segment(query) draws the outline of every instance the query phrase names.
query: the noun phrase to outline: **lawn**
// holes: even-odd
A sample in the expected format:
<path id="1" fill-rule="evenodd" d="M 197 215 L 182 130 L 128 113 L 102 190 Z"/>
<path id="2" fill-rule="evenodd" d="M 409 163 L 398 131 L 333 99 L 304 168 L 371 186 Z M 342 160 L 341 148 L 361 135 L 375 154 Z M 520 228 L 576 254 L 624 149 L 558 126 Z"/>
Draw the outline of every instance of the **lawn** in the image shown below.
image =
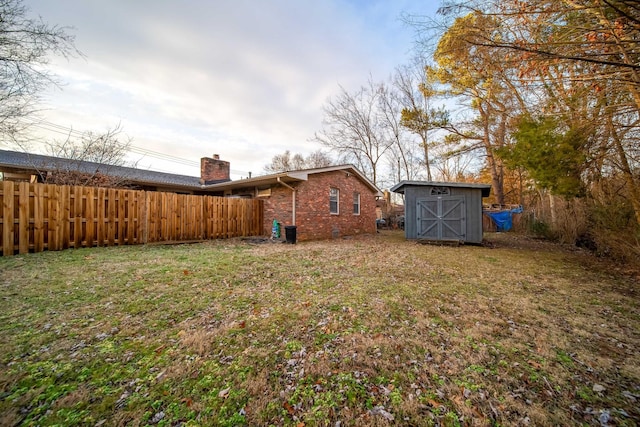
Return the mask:
<path id="1" fill-rule="evenodd" d="M 599 425 L 636 426 L 640 420 L 640 316 L 638 275 L 582 252 L 520 236 L 490 233 L 486 246 L 427 246 L 404 240 L 400 232 L 384 231 L 378 235 L 292 245 L 231 240 L 186 245 L 118 247 L 70 250 L 0 258 L 0 394 L 0 425 L 173 426 L 326 426 Z"/>

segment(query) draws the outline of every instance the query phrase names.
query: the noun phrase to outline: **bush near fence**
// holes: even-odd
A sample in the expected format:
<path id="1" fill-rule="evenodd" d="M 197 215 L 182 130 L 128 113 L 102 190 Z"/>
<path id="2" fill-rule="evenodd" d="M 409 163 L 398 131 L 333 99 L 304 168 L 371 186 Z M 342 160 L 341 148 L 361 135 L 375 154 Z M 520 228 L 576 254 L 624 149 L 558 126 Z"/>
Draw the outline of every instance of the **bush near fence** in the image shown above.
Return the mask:
<path id="1" fill-rule="evenodd" d="M 161 242 L 176 242 L 262 235 L 263 231 L 263 201 L 254 199 L 243 199 L 107 188 L 58 185 L 4 181 L 0 187 L 0 249 L 3 256 L 50 250 L 85 247 L 142 244 Z"/>

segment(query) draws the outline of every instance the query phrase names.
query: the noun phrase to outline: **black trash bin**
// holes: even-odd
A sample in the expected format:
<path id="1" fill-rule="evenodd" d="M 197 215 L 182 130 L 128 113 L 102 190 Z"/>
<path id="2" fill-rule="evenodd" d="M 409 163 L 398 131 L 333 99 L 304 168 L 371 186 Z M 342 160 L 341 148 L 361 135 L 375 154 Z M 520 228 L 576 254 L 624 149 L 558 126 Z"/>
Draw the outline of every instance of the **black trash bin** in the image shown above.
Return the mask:
<path id="1" fill-rule="evenodd" d="M 296 242 L 296 230 L 297 230 L 296 226 L 285 226 L 285 231 L 286 243 L 295 244 Z"/>

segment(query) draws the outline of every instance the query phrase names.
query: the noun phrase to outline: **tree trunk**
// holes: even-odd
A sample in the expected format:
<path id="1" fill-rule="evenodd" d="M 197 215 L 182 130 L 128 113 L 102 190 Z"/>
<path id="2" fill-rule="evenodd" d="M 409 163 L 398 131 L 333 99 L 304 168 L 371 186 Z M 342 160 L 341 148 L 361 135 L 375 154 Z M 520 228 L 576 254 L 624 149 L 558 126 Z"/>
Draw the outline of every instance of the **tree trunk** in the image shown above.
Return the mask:
<path id="1" fill-rule="evenodd" d="M 637 227 L 640 223 L 640 186 L 633 174 L 628 159 L 627 155 L 617 132 L 614 125 L 610 114 L 608 114 L 607 119 L 616 152 L 619 158 L 622 172 L 625 183 L 628 187 L 629 195 L 631 203 L 634 213 Z"/>
<path id="2" fill-rule="evenodd" d="M 429 154 L 428 141 L 427 136 L 425 131 L 425 135 L 421 135 L 422 139 L 422 144 L 424 152 L 425 163 L 427 175 L 427 179 L 428 181 L 432 181 L 432 177 L 430 167 L 430 161 Z"/>
<path id="3" fill-rule="evenodd" d="M 557 219 L 556 209 L 555 202 L 555 197 L 550 191 L 548 194 L 549 197 L 550 215 L 552 229 L 554 230 L 556 229 Z"/>
<path id="4" fill-rule="evenodd" d="M 490 139 L 491 135 L 489 127 L 489 114 L 481 107 L 478 108 L 483 125 L 483 143 L 485 147 L 488 165 L 490 170 L 494 195 L 498 204 L 502 205 L 504 204 L 503 173 L 502 162 L 497 159 L 493 152 L 493 146 Z"/>

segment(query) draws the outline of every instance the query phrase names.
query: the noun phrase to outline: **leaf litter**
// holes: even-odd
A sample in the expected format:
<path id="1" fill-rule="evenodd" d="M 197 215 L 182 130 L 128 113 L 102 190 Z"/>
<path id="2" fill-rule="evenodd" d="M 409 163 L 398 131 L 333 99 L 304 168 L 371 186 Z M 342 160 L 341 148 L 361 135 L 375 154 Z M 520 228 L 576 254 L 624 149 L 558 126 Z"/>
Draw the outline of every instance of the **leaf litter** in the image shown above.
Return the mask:
<path id="1" fill-rule="evenodd" d="M 0 259 L 2 295 L 6 309 L 2 315 L 3 335 L 1 424 L 213 425 L 633 425 L 638 421 L 640 324 L 636 285 L 631 277 L 612 273 L 588 254 L 515 236 L 491 235 L 491 245 L 454 247 L 418 245 L 391 231 L 375 236 L 288 245 L 259 245 L 239 240 L 167 247 L 98 248 Z M 82 384 L 96 397 L 87 400 L 77 391 Z M 49 282 L 41 281 L 43 261 Z"/>

